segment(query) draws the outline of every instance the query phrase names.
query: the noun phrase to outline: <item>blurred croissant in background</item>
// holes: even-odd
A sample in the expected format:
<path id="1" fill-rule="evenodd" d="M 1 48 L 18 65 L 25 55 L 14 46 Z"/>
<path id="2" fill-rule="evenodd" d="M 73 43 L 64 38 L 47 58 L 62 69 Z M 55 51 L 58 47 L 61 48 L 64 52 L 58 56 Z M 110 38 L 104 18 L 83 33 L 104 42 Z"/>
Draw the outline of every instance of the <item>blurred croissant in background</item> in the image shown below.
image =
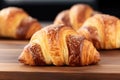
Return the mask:
<path id="1" fill-rule="evenodd" d="M 100 13 L 98 12 L 93 10 L 92 7 L 86 4 L 77 4 L 73 5 L 70 9 L 66 10 L 64 10 L 59 13 L 58 14 L 55 19 L 54 22 L 56 24 L 64 24 L 71 27 L 76 30 L 77 30 L 81 27 L 85 20 L 94 15 L 95 14 Z"/>
<path id="2" fill-rule="evenodd" d="M 87 39 L 91 40 L 94 45 L 97 49 L 113 49 L 120 48 L 120 19 L 114 16 L 106 14 L 97 14 L 93 16 L 86 20 L 82 26 L 77 32 L 81 35 L 82 33 L 85 37 L 86 36 Z"/>
<path id="3" fill-rule="evenodd" d="M 35 32 L 40 29 L 41 29 L 41 24 L 36 20 L 38 19 L 33 18 L 26 13 L 23 9 L 16 7 L 9 7 L 5 8 L 4 7 L 1 11 L 0 9 L 0 37 L 3 37 L 15 39 L 30 39 L 31 37 L 34 33 Z"/>

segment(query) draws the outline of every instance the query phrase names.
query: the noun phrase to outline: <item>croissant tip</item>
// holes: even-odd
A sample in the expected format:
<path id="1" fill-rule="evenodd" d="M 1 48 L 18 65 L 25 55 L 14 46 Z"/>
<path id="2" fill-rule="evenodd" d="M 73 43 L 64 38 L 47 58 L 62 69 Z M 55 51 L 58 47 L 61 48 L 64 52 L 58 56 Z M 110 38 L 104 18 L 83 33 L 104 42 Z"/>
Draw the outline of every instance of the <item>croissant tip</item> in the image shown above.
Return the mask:
<path id="1" fill-rule="evenodd" d="M 20 58 L 18 58 L 18 60 L 19 62 L 24 63 L 26 61 Z"/>

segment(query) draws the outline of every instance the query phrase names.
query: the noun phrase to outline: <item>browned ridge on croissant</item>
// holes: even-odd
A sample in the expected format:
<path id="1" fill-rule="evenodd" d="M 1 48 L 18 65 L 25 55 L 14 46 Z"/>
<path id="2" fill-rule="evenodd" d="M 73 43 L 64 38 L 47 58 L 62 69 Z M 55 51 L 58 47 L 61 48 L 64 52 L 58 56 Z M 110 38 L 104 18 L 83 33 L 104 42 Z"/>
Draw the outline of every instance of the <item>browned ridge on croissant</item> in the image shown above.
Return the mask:
<path id="1" fill-rule="evenodd" d="M 0 10 L 0 37 L 6 37 L 16 39 L 30 39 L 33 34 L 38 30 L 41 29 L 41 24 L 36 20 L 38 19 L 33 18 L 26 13 L 22 8 L 14 7 L 5 7 L 7 8 L 2 8 L 4 9 Z"/>
<path id="2" fill-rule="evenodd" d="M 35 33 L 32 37 L 28 45 L 26 45 L 21 54 L 19 57 L 19 61 L 22 63 L 30 65 L 54 65 L 59 66 L 63 65 L 76 66 L 83 66 L 92 64 L 96 64 L 100 59 L 100 55 L 98 51 L 95 48 L 91 42 L 87 40 L 84 36 L 80 35 L 74 30 L 70 27 L 68 27 L 62 24 L 53 24 L 43 28 Z"/>

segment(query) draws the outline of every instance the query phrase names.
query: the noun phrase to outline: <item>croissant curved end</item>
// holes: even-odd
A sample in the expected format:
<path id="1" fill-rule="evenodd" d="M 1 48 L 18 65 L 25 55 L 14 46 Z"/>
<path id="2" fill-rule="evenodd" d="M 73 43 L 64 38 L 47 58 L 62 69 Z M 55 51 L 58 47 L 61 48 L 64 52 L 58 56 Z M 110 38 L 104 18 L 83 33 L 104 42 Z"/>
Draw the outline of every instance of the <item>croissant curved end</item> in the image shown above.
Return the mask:
<path id="1" fill-rule="evenodd" d="M 18 59 L 18 61 L 22 63 L 31 65 L 35 65 L 33 59 L 32 54 L 30 54 L 30 49 L 29 51 L 27 47 L 30 45 L 26 45 L 24 49 Z"/>

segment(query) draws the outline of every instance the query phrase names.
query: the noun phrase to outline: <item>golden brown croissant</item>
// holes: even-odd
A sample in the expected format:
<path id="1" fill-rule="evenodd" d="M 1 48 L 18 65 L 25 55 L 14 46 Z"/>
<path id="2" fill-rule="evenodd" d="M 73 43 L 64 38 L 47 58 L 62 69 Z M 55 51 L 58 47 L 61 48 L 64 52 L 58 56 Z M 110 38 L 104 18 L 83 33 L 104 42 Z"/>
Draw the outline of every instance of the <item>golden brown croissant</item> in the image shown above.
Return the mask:
<path id="1" fill-rule="evenodd" d="M 65 10 L 59 13 L 56 17 L 54 21 L 55 24 L 62 24 L 60 23 L 67 25 L 67 26 L 71 26 L 73 29 L 78 30 L 84 22 L 84 21 L 95 14 L 97 14 L 89 5 L 85 4 L 76 4 L 72 6 L 69 10 Z"/>
<path id="2" fill-rule="evenodd" d="M 35 19 L 29 16 L 23 9 L 16 7 L 6 7 L 8 8 L 3 8 L 0 12 L 0 37 L 7 37 L 17 39 L 28 39 L 32 37 L 30 36 L 34 35 L 32 34 L 41 28 L 41 26 L 39 22 Z"/>
<path id="3" fill-rule="evenodd" d="M 32 65 L 53 65 L 51 64 L 58 66 L 63 65 L 78 66 L 82 66 L 86 65 L 93 64 L 97 63 L 100 59 L 100 56 L 98 51 L 96 50 L 91 42 L 85 39 L 85 37 L 80 35 L 70 27 L 66 27 L 65 25 L 61 24 L 55 25 L 57 24 L 53 24 L 43 28 L 35 33 L 32 37 L 28 45 L 27 44 L 23 51 L 19 57 L 19 61 L 25 64 Z"/>
<path id="4" fill-rule="evenodd" d="M 82 26 L 78 31 L 79 34 L 83 34 L 85 36 L 90 40 L 91 40 L 94 45 L 97 49 L 111 49 L 120 48 L 120 20 L 117 18 L 116 17 L 105 14 L 98 14 L 94 15 L 93 17 L 91 17 L 85 21 L 85 22 Z"/>

